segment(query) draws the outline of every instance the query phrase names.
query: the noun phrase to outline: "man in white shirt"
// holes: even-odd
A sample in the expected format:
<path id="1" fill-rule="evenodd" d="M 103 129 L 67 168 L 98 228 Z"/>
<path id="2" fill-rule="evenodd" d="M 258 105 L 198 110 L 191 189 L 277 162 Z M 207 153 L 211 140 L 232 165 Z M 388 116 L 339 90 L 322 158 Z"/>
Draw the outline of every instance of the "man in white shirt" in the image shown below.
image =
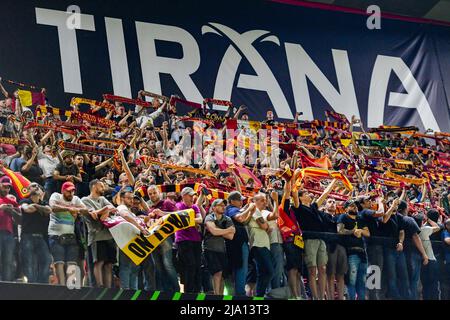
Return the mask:
<path id="1" fill-rule="evenodd" d="M 256 296 L 263 297 L 272 279 L 274 271 L 271 252 L 270 251 L 270 239 L 269 234 L 271 230 L 268 223 L 264 218 L 263 213 L 265 211 L 267 203 L 266 199 L 266 195 L 262 193 L 259 193 L 254 196 L 253 200 L 256 205 L 256 209 L 251 218 L 247 226 L 250 248 L 250 253 L 255 261 L 257 275 L 256 286 Z"/>
<path id="2" fill-rule="evenodd" d="M 278 194 L 276 191 L 272 191 L 271 196 L 273 200 L 273 208 L 272 212 L 265 210 L 261 211 L 263 218 L 267 221 L 269 228 L 268 232 L 270 241 L 270 251 L 272 255 L 273 261 L 274 272 L 271 284 L 272 289 L 280 288 L 284 280 L 284 260 L 283 239 L 280 230 L 278 226 L 277 220 L 279 216 L 278 205 Z"/>
<path id="3" fill-rule="evenodd" d="M 122 289 L 138 290 L 138 275 L 140 270 L 139 266 L 136 266 L 132 260 L 120 250 L 119 259 L 119 272 L 120 284 Z M 132 190 L 133 189 L 126 189 L 119 194 L 119 198 L 118 203 L 122 203 L 117 207 L 117 213 L 121 216 L 127 221 L 134 225 L 140 230 L 143 235 L 149 235 L 148 230 L 145 229 L 145 225 L 140 220 L 131 210 L 133 203 L 134 196 Z"/>
<path id="4" fill-rule="evenodd" d="M 428 264 L 422 267 L 422 294 L 424 300 L 439 300 L 439 290 L 438 286 L 439 276 L 439 265 L 434 254 L 430 237 L 433 233 L 441 231 L 438 224 L 428 217 L 431 215 L 440 215 L 435 209 L 429 209 L 423 221 L 424 223 L 420 230 L 419 236 L 423 244 L 424 249 L 428 258 Z"/>
<path id="5" fill-rule="evenodd" d="M 47 145 L 43 147 L 45 148 L 39 147 L 37 157 L 39 166 L 42 170 L 45 181 L 44 184 L 44 189 L 48 195 L 52 195 L 51 194 L 56 191 L 56 184 L 53 178 L 53 173 L 60 162 L 59 157 L 52 154 L 53 150 L 51 145 Z"/>
<path id="6" fill-rule="evenodd" d="M 153 101 L 153 108 L 157 110 L 150 114 L 141 114 L 142 113 L 146 113 L 146 111 L 141 109 L 139 112 L 140 114 L 136 120 L 137 124 L 140 129 L 143 129 L 148 126 L 153 128 L 153 124 L 154 120 L 158 118 L 162 113 L 165 109 L 167 104 L 165 101 L 161 107 L 158 99 L 154 98 Z"/>
<path id="7" fill-rule="evenodd" d="M 74 195 L 75 191 L 75 185 L 71 182 L 65 182 L 62 186 L 61 193 L 53 193 L 49 200 L 49 204 L 52 209 L 50 216 L 50 220 L 48 228 L 49 241 L 49 245 L 54 261 L 57 275 L 60 285 L 66 285 L 66 275 L 65 266 L 72 265 L 76 265 L 79 258 L 79 251 L 80 249 L 75 236 L 75 221 L 79 215 L 87 215 L 89 212 L 78 196 Z"/>

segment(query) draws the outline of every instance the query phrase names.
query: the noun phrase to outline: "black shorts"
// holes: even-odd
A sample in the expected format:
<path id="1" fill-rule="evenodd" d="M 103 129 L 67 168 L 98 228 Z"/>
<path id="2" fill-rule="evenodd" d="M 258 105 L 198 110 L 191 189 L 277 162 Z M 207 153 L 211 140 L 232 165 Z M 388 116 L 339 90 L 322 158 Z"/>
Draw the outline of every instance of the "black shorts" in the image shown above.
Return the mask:
<path id="1" fill-rule="evenodd" d="M 97 241 L 92 243 L 91 248 L 92 255 L 94 264 L 95 263 L 101 261 L 105 263 L 109 263 L 113 264 L 117 262 L 117 246 L 114 240 L 106 240 L 104 241 Z"/>
<path id="2" fill-rule="evenodd" d="M 303 250 L 297 246 L 292 242 L 285 242 L 287 243 L 283 243 L 283 248 L 285 253 L 286 259 L 286 268 L 288 271 L 292 269 L 298 269 L 299 272 L 302 272 L 303 258 Z"/>
<path id="3" fill-rule="evenodd" d="M 218 272 L 223 272 L 226 270 L 227 264 L 227 256 L 225 252 L 218 252 L 206 250 L 204 251 L 204 255 L 206 262 L 206 266 L 210 274 L 213 275 L 217 273 Z"/>

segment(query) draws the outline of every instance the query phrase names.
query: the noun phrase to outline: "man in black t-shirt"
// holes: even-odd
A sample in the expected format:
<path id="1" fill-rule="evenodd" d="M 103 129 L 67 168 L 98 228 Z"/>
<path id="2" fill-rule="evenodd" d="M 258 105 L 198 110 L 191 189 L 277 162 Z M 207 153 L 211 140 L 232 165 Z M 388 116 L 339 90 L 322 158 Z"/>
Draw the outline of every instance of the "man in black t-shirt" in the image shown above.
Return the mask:
<path id="1" fill-rule="evenodd" d="M 29 283 L 36 283 L 49 284 L 50 266 L 52 260 L 47 242 L 47 235 L 49 220 L 49 214 L 53 211 L 47 204 L 43 202 L 44 194 L 42 187 L 38 186 L 36 189 L 31 187 L 30 198 L 25 199 L 20 202 L 22 213 L 22 220 L 21 249 L 23 268 L 24 273 L 27 278 Z"/>
<path id="2" fill-rule="evenodd" d="M 78 183 L 82 182 L 82 178 L 78 168 L 74 161 L 74 154 L 71 152 L 66 152 L 63 157 L 63 163 L 58 164 L 53 174 L 53 177 L 56 182 L 56 190 L 61 190 L 62 184 L 68 181 L 74 183 L 76 187 Z"/>
<path id="3" fill-rule="evenodd" d="M 322 239 L 323 233 L 328 231 L 328 226 L 333 223 L 331 217 L 327 214 L 319 209 L 337 182 L 335 178 L 328 186 L 317 200 L 313 200 L 313 196 L 303 189 L 297 193 L 293 192 L 294 200 L 294 206 L 293 210 L 300 227 L 303 232 L 305 257 L 305 262 L 308 269 L 309 283 L 313 299 L 323 300 L 325 295 L 327 280 L 326 267 L 328 260 L 328 255 L 325 241 Z M 318 280 L 316 283 L 316 277 Z"/>
<path id="4" fill-rule="evenodd" d="M 355 300 L 356 296 L 358 300 L 365 300 L 366 278 L 368 264 L 367 259 L 366 247 L 364 239 L 370 237 L 370 232 L 365 220 L 358 215 L 358 208 L 357 208 L 355 199 L 351 199 L 345 202 L 344 207 L 347 212 L 339 217 L 337 223 L 338 234 L 343 235 L 343 242 L 346 248 L 348 259 L 349 269 L 348 292 L 350 300 Z"/>
<path id="5" fill-rule="evenodd" d="M 74 160 L 74 164 L 77 166 L 82 179 L 82 181 L 76 185 L 77 187 L 77 195 L 80 197 L 84 197 L 90 195 L 90 190 L 89 185 L 93 178 L 95 174 L 95 165 L 91 163 L 89 157 L 85 154 L 77 154 Z"/>
<path id="6" fill-rule="evenodd" d="M 409 279 L 406 261 L 406 257 L 404 252 L 405 226 L 403 216 L 398 212 L 393 214 L 389 214 L 382 218 L 380 218 L 380 224 L 379 231 L 381 236 L 388 238 L 384 246 L 384 260 L 388 285 L 388 297 L 395 299 L 409 299 L 410 293 Z M 400 200 L 394 200 L 394 204 L 397 210 Z"/>
<path id="7" fill-rule="evenodd" d="M 339 236 L 333 237 L 326 243 L 328 252 L 327 275 L 327 300 L 334 300 L 335 296 L 335 283 L 336 281 L 337 288 L 338 300 L 344 300 L 345 276 L 348 270 L 347 254 L 345 249 Z M 337 234 L 337 221 L 340 215 L 336 215 L 336 199 L 328 198 L 325 204 L 324 212 L 328 214 L 331 220 L 328 224 L 328 228 L 327 232 Z"/>
<path id="8" fill-rule="evenodd" d="M 427 266 L 428 262 L 428 257 L 423 246 L 421 239 L 419 238 L 420 228 L 413 217 L 408 216 L 408 203 L 401 200 L 397 211 L 403 216 L 403 225 L 405 232 L 404 252 L 405 252 L 408 270 L 410 290 L 410 299 L 415 300 L 419 299 L 418 288 L 422 264 Z"/>
<path id="9" fill-rule="evenodd" d="M 378 209 L 373 211 L 373 202 L 370 196 L 361 196 L 356 199 L 356 204 L 358 208 L 358 214 L 365 223 L 370 231 L 371 237 L 380 237 L 379 228 L 380 223 L 379 218 L 384 215 L 384 207 L 381 196 L 377 198 Z M 383 246 L 379 239 L 372 239 L 371 240 L 367 247 L 368 265 L 374 265 L 379 267 L 382 274 L 383 270 Z M 369 290 L 369 300 L 380 300 L 380 296 L 381 290 L 377 289 Z"/>

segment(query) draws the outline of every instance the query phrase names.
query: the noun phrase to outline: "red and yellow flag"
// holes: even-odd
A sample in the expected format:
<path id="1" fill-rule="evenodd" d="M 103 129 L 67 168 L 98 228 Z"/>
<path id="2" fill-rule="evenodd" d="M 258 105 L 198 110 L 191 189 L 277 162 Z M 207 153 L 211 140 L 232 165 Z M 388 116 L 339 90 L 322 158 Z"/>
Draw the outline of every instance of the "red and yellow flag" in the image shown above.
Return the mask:
<path id="1" fill-rule="evenodd" d="M 29 195 L 29 189 L 30 181 L 27 179 L 21 174 L 17 172 L 14 172 L 2 166 L 1 170 L 3 173 L 11 179 L 13 187 L 17 194 L 19 198 L 24 199 L 22 198 L 27 198 Z"/>
<path id="2" fill-rule="evenodd" d="M 319 168 L 328 169 L 332 168 L 332 164 L 328 157 L 327 156 L 321 157 L 323 158 L 315 159 L 311 158 L 306 155 L 302 154 L 300 154 L 300 159 L 303 165 L 303 167 L 315 167 Z"/>
<path id="3" fill-rule="evenodd" d="M 18 97 L 22 107 L 29 107 L 35 105 L 45 105 L 45 98 L 44 94 L 38 92 L 34 92 L 23 90 L 18 90 Z"/>

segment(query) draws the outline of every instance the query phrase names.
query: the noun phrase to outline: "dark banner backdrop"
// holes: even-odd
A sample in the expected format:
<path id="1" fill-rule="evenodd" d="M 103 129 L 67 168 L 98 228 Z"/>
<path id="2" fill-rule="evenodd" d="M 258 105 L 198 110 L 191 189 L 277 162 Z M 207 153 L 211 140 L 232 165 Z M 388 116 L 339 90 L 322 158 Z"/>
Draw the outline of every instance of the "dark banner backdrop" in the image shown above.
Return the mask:
<path id="1" fill-rule="evenodd" d="M 135 97 L 138 90 L 142 89 L 167 95 L 176 94 L 197 102 L 205 98 L 228 99 L 236 105 L 245 104 L 252 118 L 263 119 L 267 109 L 273 109 L 279 119 L 292 119 L 297 110 L 305 113 L 302 119 L 323 118 L 324 110 L 331 108 L 348 116 L 355 114 L 371 127 L 385 123 L 391 125 L 416 125 L 423 129 L 450 131 L 449 109 L 450 101 L 450 27 L 386 19 L 381 20 L 381 30 L 369 30 L 366 25 L 367 16 L 284 4 L 267 1 L 199 1 L 181 0 L 161 1 L 113 0 L 105 1 L 71 0 L 2 0 L 0 14 L 0 77 L 32 84 L 47 88 L 50 104 L 66 108 L 72 96 L 100 99 L 103 92 Z M 65 11 L 71 5 L 77 5 L 83 13 L 79 22 Z M 73 30 L 66 26 L 67 19 L 77 29 Z"/>

